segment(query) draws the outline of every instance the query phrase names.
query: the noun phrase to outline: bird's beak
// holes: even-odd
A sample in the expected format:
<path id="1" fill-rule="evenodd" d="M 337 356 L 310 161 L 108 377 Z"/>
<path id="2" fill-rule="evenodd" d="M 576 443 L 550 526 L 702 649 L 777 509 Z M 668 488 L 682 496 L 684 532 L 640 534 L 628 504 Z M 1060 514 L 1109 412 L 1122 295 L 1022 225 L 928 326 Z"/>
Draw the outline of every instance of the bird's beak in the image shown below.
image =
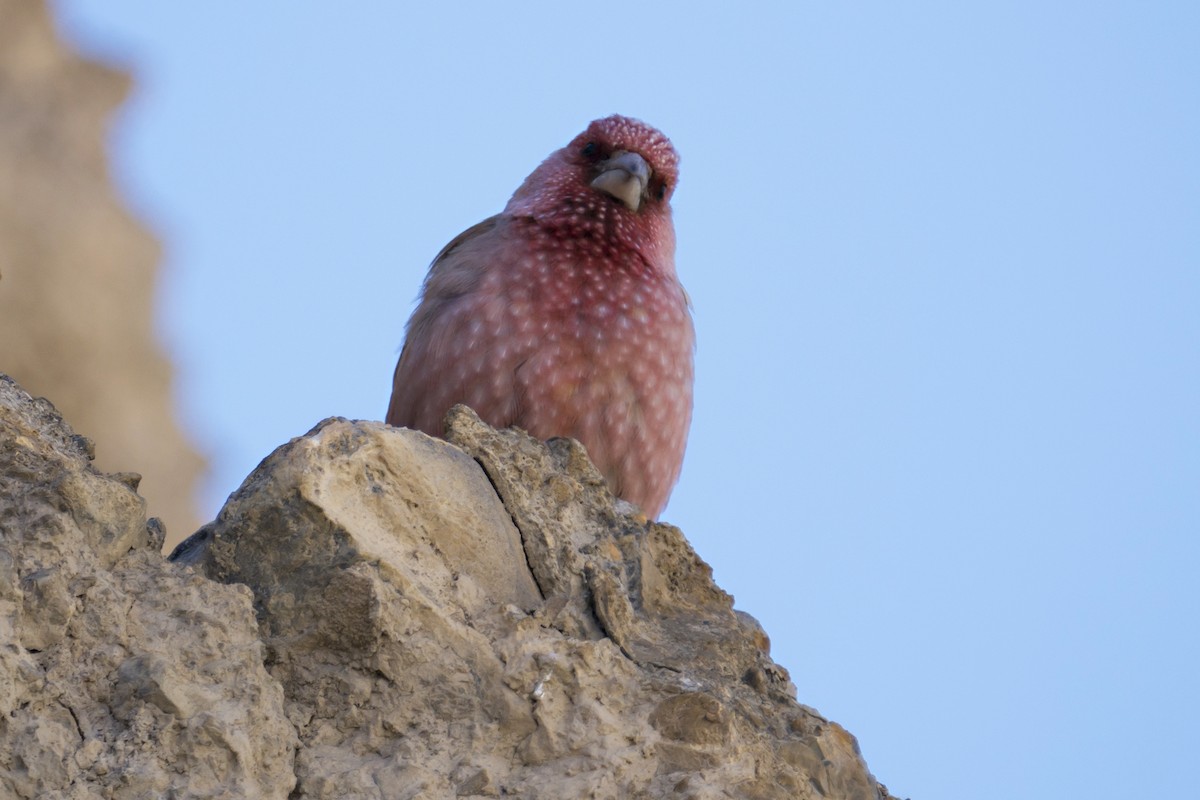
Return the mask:
<path id="1" fill-rule="evenodd" d="M 599 164 L 600 173 L 590 184 L 592 188 L 602 191 L 619 200 L 632 211 L 637 211 L 652 175 L 652 170 L 643 157 L 634 152 L 616 151 L 610 158 Z"/>

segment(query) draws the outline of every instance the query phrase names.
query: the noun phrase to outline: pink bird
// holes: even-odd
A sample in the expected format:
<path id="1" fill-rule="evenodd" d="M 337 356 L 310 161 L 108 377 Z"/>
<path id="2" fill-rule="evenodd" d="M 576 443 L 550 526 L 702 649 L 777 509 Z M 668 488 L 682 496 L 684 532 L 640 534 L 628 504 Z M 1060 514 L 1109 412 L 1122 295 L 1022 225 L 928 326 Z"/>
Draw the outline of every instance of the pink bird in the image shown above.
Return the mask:
<path id="1" fill-rule="evenodd" d="M 638 505 L 650 519 L 659 516 L 681 470 L 692 409 L 694 332 L 688 297 L 675 273 L 675 238 L 669 202 L 678 178 L 678 156 L 667 137 L 639 120 L 614 115 L 594 122 L 564 148 L 552 153 L 519 187 L 502 212 L 457 235 L 434 259 L 423 286 L 420 303 L 407 326 L 406 342 L 396 367 L 387 423 L 442 436 L 444 415 L 454 404 L 465 403 L 493 427 L 518 426 L 541 440 L 563 435 L 581 441 L 617 496 Z"/>

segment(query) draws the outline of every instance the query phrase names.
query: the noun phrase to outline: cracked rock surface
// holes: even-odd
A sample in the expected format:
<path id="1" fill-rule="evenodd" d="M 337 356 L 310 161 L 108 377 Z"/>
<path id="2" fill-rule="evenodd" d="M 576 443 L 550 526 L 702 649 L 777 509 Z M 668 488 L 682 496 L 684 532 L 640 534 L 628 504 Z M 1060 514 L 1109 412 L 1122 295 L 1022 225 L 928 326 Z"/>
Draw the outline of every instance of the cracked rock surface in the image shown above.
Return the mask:
<path id="1" fill-rule="evenodd" d="M 46 400 L 34 400 L 6 376 L 0 376 L 0 798 L 286 797 L 294 781 L 292 758 L 297 734 L 284 713 L 283 689 L 267 672 L 250 592 L 244 586 L 219 584 L 163 560 L 160 525 L 146 518 L 144 500 L 134 491 L 137 475 L 104 475 L 91 468 L 90 442 L 73 434 Z"/>
<path id="2" fill-rule="evenodd" d="M 571 440 L 535 441 L 519 431 L 495 431 L 464 407 L 452 410 L 446 442 L 379 423 L 329 419 L 268 456 L 211 522 L 163 561 L 154 551 L 159 530 L 146 520 L 133 475 L 102 476 L 89 465 L 87 450 L 48 406 L 7 381 L 0 393 L 0 796 L 371 798 L 888 798 L 868 771 L 851 734 L 795 701 L 795 688 L 766 652 L 766 636 L 752 619 L 737 612 L 678 529 L 647 521 L 614 501 L 581 447 Z"/>

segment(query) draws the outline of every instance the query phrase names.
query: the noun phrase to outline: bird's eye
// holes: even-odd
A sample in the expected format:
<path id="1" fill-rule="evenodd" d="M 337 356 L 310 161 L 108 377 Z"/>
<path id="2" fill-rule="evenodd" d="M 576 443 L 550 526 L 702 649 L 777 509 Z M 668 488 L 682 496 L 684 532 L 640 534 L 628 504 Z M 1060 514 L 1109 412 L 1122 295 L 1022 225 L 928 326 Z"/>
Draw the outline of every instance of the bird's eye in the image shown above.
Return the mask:
<path id="1" fill-rule="evenodd" d="M 581 151 L 582 155 L 586 158 L 592 158 L 598 154 L 599 148 L 595 142 L 588 142 L 583 147 Z"/>
<path id="2" fill-rule="evenodd" d="M 659 184 L 656 194 L 657 199 L 661 201 L 665 198 L 669 188 L 667 183 L 668 182 L 664 181 Z"/>

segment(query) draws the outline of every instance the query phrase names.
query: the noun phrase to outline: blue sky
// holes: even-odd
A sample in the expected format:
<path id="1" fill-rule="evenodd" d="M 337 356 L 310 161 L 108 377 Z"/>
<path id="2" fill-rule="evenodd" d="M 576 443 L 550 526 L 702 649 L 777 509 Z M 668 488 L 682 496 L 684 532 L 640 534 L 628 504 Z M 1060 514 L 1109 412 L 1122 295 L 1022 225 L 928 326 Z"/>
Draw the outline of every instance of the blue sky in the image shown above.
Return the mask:
<path id="1" fill-rule="evenodd" d="M 680 526 L 740 606 L 762 620 L 804 701 L 857 734 L 870 767 L 896 794 L 917 799 L 1183 796 L 1193 790 L 1200 710 L 1200 544 L 1200 4 L 1179 2 L 752 4 L 733 14 L 713 4 L 458 4 L 260 5 L 233 10 L 148 2 L 59 0 L 62 29 L 89 52 L 134 69 L 139 84 L 112 132 L 116 175 L 130 203 L 166 243 L 158 327 L 178 369 L 180 419 L 214 466 L 199 502 L 209 516 L 263 456 L 328 415 L 381 419 L 404 326 L 430 258 L 456 233 L 498 210 L 528 172 L 594 118 L 616 112 L 644 118 L 670 135 L 684 158 L 675 202 L 679 272 L 694 301 L 698 334 L 696 411 L 683 477 L 663 518 Z"/>

